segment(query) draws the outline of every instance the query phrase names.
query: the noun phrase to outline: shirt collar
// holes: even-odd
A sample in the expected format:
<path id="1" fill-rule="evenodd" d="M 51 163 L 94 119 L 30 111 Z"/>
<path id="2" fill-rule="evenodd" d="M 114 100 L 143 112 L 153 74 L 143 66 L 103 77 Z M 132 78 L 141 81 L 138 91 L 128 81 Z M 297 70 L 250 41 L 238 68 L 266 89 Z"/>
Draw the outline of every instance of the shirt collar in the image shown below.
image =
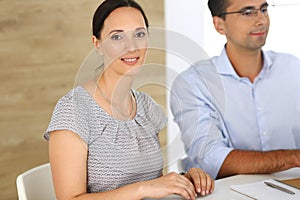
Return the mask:
<path id="1" fill-rule="evenodd" d="M 213 62 L 218 72 L 222 75 L 229 75 L 240 78 L 236 72 L 235 71 L 227 55 L 226 51 L 225 46 L 224 47 L 220 55 L 221 56 L 216 56 L 212 58 L 212 62 Z M 270 70 L 272 66 L 272 61 L 270 57 L 266 52 L 262 51 L 264 60 L 264 63 L 262 71 L 260 71 L 264 73 L 260 73 L 261 75 L 266 73 L 266 71 Z"/>

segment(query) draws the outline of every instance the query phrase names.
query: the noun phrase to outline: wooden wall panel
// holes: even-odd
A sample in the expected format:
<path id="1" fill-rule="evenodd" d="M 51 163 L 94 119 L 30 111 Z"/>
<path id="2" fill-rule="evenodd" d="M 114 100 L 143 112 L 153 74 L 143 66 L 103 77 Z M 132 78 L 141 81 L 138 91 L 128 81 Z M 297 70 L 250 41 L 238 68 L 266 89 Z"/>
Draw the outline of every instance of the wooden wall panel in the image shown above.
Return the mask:
<path id="1" fill-rule="evenodd" d="M 82 61 L 92 48 L 91 39 L 91 21 L 93 13 L 100 1 L 92 0 L 53 0 L 49 1 L 39 0 L 0 0 L 0 127 L 0 199 L 17 199 L 15 181 L 18 174 L 40 164 L 48 162 L 48 143 L 41 137 L 47 127 L 54 107 L 58 99 L 73 87 L 76 74 Z M 163 0 L 140 0 L 153 26 L 163 26 Z M 164 63 L 164 56 L 160 53 L 154 52 L 154 58 Z M 154 94 L 164 104 L 164 91 Z M 165 76 L 160 72 L 158 76 Z"/>

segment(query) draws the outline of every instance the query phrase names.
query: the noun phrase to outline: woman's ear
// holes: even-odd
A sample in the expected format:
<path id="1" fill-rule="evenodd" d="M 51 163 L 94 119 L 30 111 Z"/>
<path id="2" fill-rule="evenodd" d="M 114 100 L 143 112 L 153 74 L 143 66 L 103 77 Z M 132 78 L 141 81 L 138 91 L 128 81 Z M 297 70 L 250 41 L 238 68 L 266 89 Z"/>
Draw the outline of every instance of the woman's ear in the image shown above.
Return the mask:
<path id="1" fill-rule="evenodd" d="M 92 36 L 92 42 L 95 48 L 98 49 L 100 47 L 100 43 L 98 39 L 94 36 Z"/>
<path id="2" fill-rule="evenodd" d="M 92 42 L 95 48 L 99 53 L 101 56 L 103 54 L 102 51 L 100 43 L 100 40 L 98 39 L 94 36 L 92 36 Z"/>
<path id="3" fill-rule="evenodd" d="M 218 32 L 223 35 L 225 34 L 224 23 L 224 19 L 220 18 L 222 17 L 214 16 L 213 19 L 213 23 L 216 30 Z"/>

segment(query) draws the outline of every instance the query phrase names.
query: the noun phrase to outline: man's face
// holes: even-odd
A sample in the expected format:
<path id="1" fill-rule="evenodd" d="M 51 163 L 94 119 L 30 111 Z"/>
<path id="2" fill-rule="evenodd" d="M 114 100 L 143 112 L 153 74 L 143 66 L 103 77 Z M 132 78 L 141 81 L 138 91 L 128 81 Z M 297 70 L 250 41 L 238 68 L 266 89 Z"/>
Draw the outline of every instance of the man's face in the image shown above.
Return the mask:
<path id="1" fill-rule="evenodd" d="M 270 22 L 267 9 L 268 5 L 265 0 L 231 0 L 231 4 L 226 11 L 227 13 L 239 11 L 244 11 L 241 13 L 234 13 L 225 15 L 225 20 L 220 20 L 222 21 L 223 33 L 227 38 L 227 47 L 233 47 L 239 49 L 256 50 L 260 49 L 265 44 L 269 28 Z"/>

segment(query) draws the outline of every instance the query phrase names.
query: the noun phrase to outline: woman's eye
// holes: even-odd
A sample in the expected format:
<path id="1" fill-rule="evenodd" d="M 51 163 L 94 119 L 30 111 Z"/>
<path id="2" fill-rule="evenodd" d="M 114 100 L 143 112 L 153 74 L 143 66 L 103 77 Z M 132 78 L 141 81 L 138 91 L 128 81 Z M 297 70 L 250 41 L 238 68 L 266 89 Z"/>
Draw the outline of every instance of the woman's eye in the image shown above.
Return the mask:
<path id="1" fill-rule="evenodd" d="M 146 36 L 146 33 L 142 31 L 141 32 L 137 32 L 135 36 L 137 38 L 142 38 Z"/>
<path id="2" fill-rule="evenodd" d="M 118 34 L 117 34 L 113 35 L 111 37 L 112 40 L 120 40 L 124 38 L 120 35 Z"/>

